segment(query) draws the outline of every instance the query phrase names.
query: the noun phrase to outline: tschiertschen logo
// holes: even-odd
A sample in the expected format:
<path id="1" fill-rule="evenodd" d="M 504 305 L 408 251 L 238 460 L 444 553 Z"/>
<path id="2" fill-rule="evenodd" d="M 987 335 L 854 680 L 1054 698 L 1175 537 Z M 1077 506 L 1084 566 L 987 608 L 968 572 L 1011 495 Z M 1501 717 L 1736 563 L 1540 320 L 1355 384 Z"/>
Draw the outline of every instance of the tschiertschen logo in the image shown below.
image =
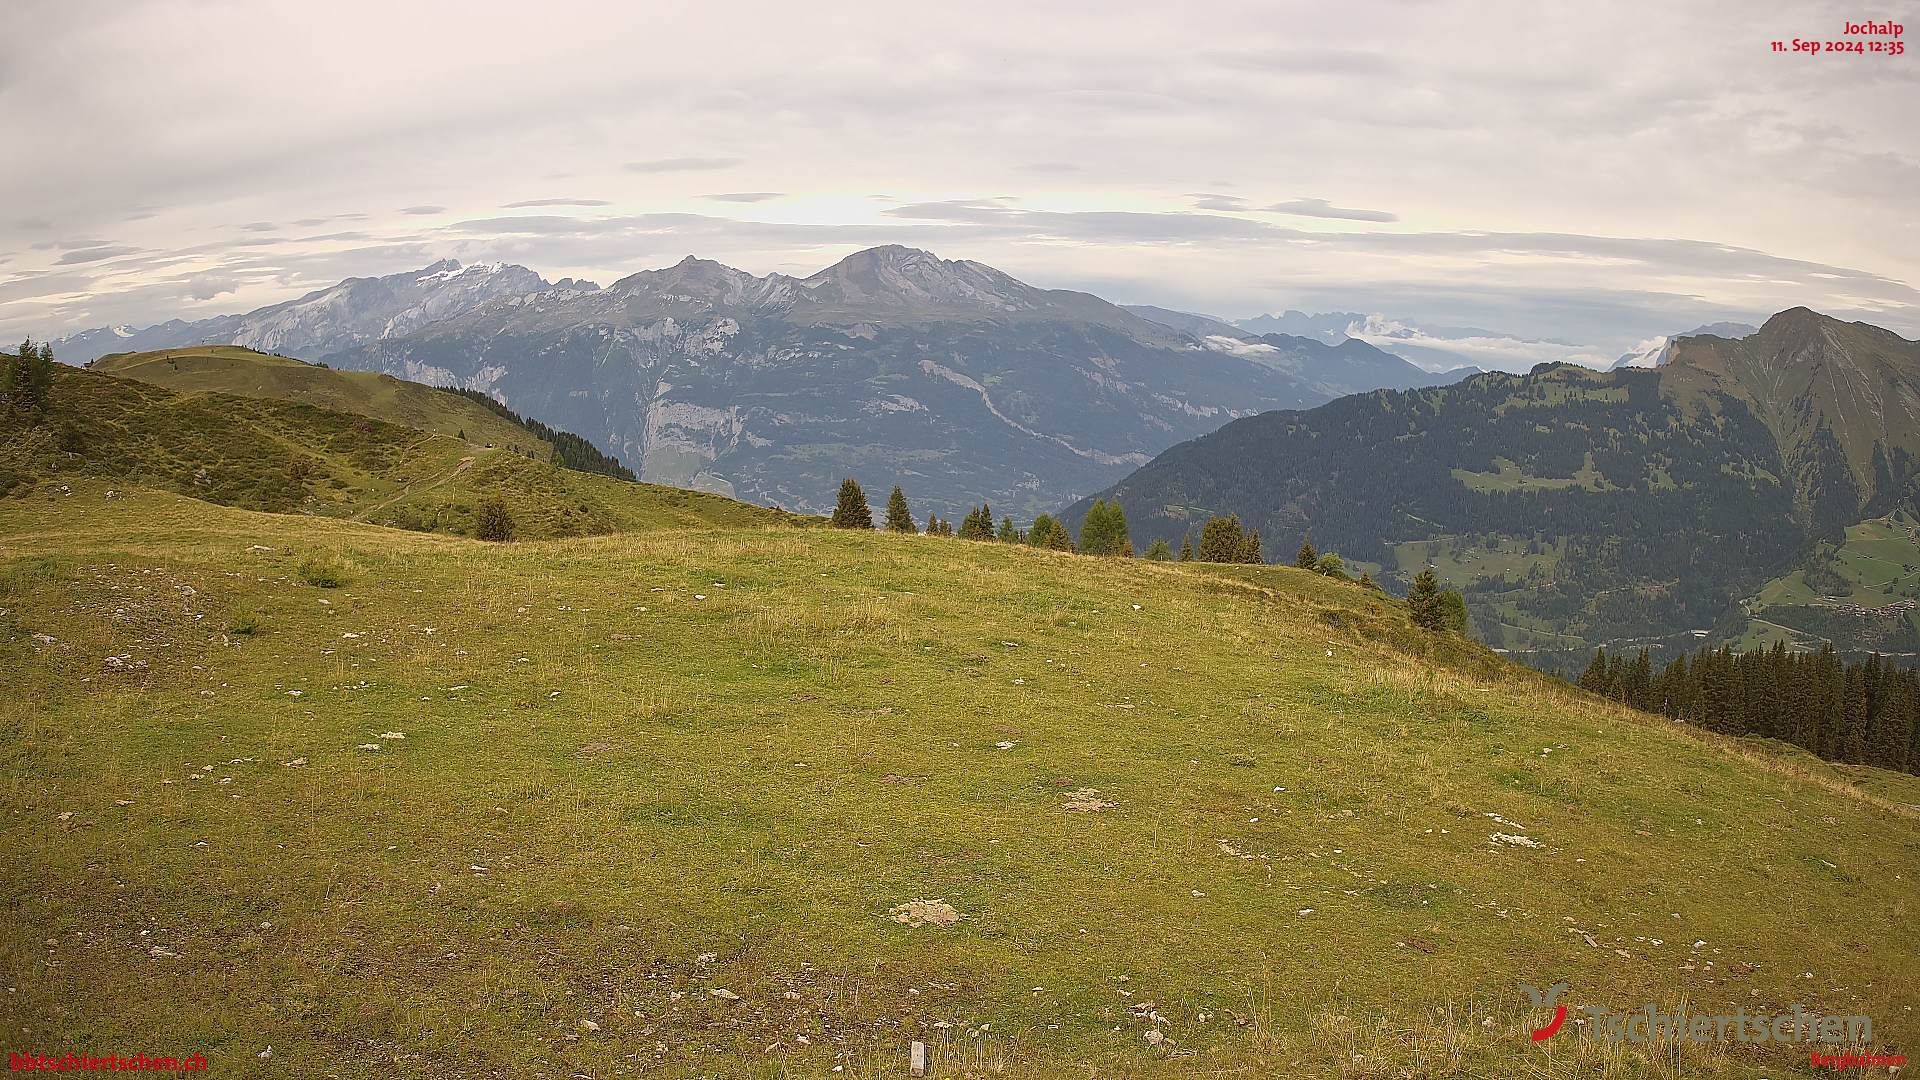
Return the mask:
<path id="1" fill-rule="evenodd" d="M 1664 1042 L 1814 1043 L 1826 1046 L 1871 1047 L 1874 1043 L 1872 1018 L 1864 1015 L 1828 1015 L 1807 1009 L 1798 1003 L 1777 1013 L 1749 1011 L 1743 1008 L 1727 1013 L 1691 1012 L 1684 1003 L 1669 1009 L 1650 1003 L 1634 1010 L 1618 1011 L 1602 1006 L 1578 1006 L 1591 1037 L 1602 1040 L 1633 1043 Z M 1536 1043 L 1553 1037 L 1562 1030 L 1570 1009 L 1559 1001 L 1570 985 L 1561 980 L 1543 990 L 1528 982 L 1518 983 L 1534 1011 L 1552 1013 L 1545 1025 L 1531 1029 L 1530 1039 Z M 1815 1066 L 1856 1067 L 1862 1062 L 1905 1065 L 1903 1056 L 1865 1053 L 1830 1054 L 1814 1051 L 1810 1062 Z"/>
<path id="2" fill-rule="evenodd" d="M 1555 983 L 1543 992 L 1532 984 L 1522 982 L 1517 985 L 1527 994 L 1534 1009 L 1539 1010 L 1552 1010 L 1552 1018 L 1546 1026 L 1531 1030 L 1531 1041 L 1538 1042 L 1550 1038 L 1559 1032 L 1567 1016 L 1567 1007 L 1556 1003 L 1559 996 L 1569 989 L 1569 984 L 1563 981 Z"/>

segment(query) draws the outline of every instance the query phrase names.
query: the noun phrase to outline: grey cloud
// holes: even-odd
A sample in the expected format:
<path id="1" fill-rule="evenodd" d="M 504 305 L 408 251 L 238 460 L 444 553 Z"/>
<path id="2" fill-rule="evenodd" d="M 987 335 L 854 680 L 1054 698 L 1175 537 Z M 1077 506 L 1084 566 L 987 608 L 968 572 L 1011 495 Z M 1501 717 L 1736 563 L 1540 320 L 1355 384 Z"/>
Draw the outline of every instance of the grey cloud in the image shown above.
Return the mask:
<path id="1" fill-rule="evenodd" d="M 1346 208 L 1331 205 L 1327 200 L 1314 198 L 1300 198 L 1289 201 L 1272 204 L 1262 208 L 1266 212 L 1330 219 L 1378 222 L 1395 222 L 1399 220 L 1398 215 L 1386 211 Z"/>
<path id="2" fill-rule="evenodd" d="M 106 246 L 104 247 L 93 247 L 70 251 L 60 257 L 57 261 L 61 265 L 88 263 L 101 261 L 139 253 L 143 249 L 127 246 Z"/>
<path id="3" fill-rule="evenodd" d="M 402 214 L 420 216 L 439 214 L 445 212 L 446 207 L 437 205 L 418 205 L 401 208 L 398 212 Z"/>
<path id="4" fill-rule="evenodd" d="M 187 281 L 188 295 L 197 300 L 207 300 L 234 291 L 237 285 L 237 279 L 230 275 L 210 273 L 195 275 Z"/>
<path id="5" fill-rule="evenodd" d="M 512 209 L 554 207 L 579 207 L 586 208 L 607 206 L 612 204 L 605 200 L 588 199 L 544 198 L 503 204 L 503 208 Z"/>
<path id="6" fill-rule="evenodd" d="M 1185 196 L 1191 200 L 1196 209 L 1236 212 L 1251 209 L 1243 198 L 1231 195 L 1212 193 L 1191 193 Z"/>
<path id="7" fill-rule="evenodd" d="M 273 223 L 269 222 L 260 221 L 245 224 L 239 227 L 244 231 L 257 232 L 272 232 L 276 227 Z"/>
<path id="8" fill-rule="evenodd" d="M 784 193 L 778 192 L 738 192 L 734 193 L 712 194 L 700 197 L 708 200 L 737 203 L 755 203 L 777 199 L 784 197 Z"/>
<path id="9" fill-rule="evenodd" d="M 741 164 L 743 159 L 723 157 L 679 157 L 630 162 L 622 166 L 628 172 L 644 174 L 696 171 L 711 171 L 729 168 Z"/>

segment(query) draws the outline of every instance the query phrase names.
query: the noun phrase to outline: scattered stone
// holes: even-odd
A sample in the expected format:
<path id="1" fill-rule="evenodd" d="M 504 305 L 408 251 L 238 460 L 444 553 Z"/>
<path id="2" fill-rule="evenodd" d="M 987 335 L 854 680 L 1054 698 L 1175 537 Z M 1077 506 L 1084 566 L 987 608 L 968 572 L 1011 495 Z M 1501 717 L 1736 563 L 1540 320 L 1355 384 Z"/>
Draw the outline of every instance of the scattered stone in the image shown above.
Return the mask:
<path id="1" fill-rule="evenodd" d="M 579 1026 L 585 1031 L 589 1033 L 596 1033 L 600 1031 L 600 1025 L 593 1021 L 588 1019 L 583 1019 L 579 1021 Z"/>
<path id="2" fill-rule="evenodd" d="M 736 1001 L 740 1000 L 740 996 L 725 988 L 712 988 L 709 992 L 710 996 L 719 999 L 727 1001 Z"/>
<path id="3" fill-rule="evenodd" d="M 943 899 L 933 900 L 915 899 L 895 906 L 889 912 L 889 917 L 894 921 L 915 928 L 930 924 L 942 928 L 951 927 L 964 917 Z"/>
<path id="4" fill-rule="evenodd" d="M 1509 834 L 1496 832 L 1490 836 L 1490 842 L 1526 848 L 1543 848 L 1543 844 L 1529 837 L 1523 835 Z"/>
<path id="5" fill-rule="evenodd" d="M 382 749 L 382 745 L 378 743 L 366 743 L 359 744 L 358 748 L 367 751 L 378 751 Z"/>
<path id="6" fill-rule="evenodd" d="M 1115 807 L 1115 803 L 1101 798 L 1097 789 L 1085 788 L 1067 793 L 1067 801 L 1062 808 L 1069 811 L 1079 811 L 1096 812 Z"/>

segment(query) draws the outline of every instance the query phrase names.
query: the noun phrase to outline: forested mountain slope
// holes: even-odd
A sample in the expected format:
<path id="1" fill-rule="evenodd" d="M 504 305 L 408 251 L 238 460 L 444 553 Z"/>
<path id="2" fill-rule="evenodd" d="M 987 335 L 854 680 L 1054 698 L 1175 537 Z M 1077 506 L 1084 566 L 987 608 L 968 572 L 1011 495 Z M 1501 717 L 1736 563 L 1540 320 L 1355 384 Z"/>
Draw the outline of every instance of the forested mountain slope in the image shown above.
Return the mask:
<path id="1" fill-rule="evenodd" d="M 1280 411 L 1245 419 L 1173 449 L 1102 495 L 1120 499 L 1142 540 L 1179 538 L 1211 514 L 1235 513 L 1265 535 L 1269 556 L 1286 556 L 1303 537 L 1399 580 L 1431 562 L 1446 580 L 1465 589 L 1477 629 L 1489 642 L 1519 650 L 1583 652 L 1601 642 L 1741 635 L 1749 625 L 1741 601 L 1804 563 L 1819 543 L 1839 544 L 1849 524 L 1914 502 L 1920 346 L 1879 329 L 1793 309 L 1744 339 L 1681 338 L 1662 367 L 1599 372 L 1567 365 L 1546 365 L 1527 375 L 1482 374 L 1450 387 L 1354 396 L 1310 411 Z M 1077 521 L 1089 501 L 1067 511 Z"/>

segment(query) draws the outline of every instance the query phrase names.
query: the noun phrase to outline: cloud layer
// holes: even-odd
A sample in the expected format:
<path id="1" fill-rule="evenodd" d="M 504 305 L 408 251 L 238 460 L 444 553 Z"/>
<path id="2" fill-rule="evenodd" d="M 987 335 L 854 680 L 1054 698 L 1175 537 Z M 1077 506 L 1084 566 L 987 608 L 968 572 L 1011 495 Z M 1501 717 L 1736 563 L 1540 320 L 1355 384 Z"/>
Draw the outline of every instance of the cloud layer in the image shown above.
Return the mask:
<path id="1" fill-rule="evenodd" d="M 525 21 L 514 6 L 477 3 L 452 20 L 441 6 L 342 2 L 323 22 L 285 1 L 18 2 L 0 16 L 10 40 L 33 42 L 0 65 L 0 138 L 35 151 L 33 168 L 0 170 L 0 337 L 246 309 L 350 276 L 400 271 L 441 257 L 518 260 L 546 274 L 611 279 L 695 252 L 758 271 L 808 272 L 866 243 L 905 243 L 991 263 L 1044 286 L 1089 288 L 1115 299 L 1241 315 L 1286 308 L 1383 312 L 1425 324 L 1477 324 L 1617 355 L 1637 340 L 1725 317 L 1751 320 L 1799 302 L 1920 336 L 1919 138 L 1901 113 L 1920 93 L 1914 57 L 1784 62 L 1771 39 L 1832 36 L 1853 10 L 1820 1 L 1530 5 L 1525 17 L 1464 5 L 1211 2 L 1198 11 L 1120 2 L 1092 18 L 1081 5 L 974 3 L 962 10 L 855 3 L 821 11 L 771 3 L 669 13 L 583 0 L 562 19 Z M 271 58 L 270 70 L 240 91 L 216 65 L 179 64 L 178 56 L 208 52 Z"/>

